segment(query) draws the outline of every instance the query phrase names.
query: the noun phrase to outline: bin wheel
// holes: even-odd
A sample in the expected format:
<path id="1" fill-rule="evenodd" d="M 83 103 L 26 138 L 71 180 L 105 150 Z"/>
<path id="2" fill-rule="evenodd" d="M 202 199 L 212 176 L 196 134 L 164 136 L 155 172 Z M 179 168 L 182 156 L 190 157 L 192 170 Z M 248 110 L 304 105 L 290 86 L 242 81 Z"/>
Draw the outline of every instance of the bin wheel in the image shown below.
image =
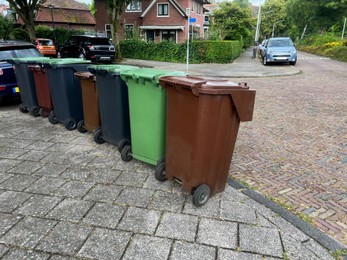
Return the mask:
<path id="1" fill-rule="evenodd" d="M 58 122 L 58 121 L 53 110 L 52 110 L 49 115 L 48 119 L 51 124 L 57 124 Z"/>
<path id="2" fill-rule="evenodd" d="M 159 182 L 163 182 L 167 180 L 166 174 L 165 171 L 165 160 L 164 162 L 160 162 L 157 166 L 155 170 L 155 176 L 156 180 L 161 181 Z"/>
<path id="3" fill-rule="evenodd" d="M 76 129 L 77 127 L 77 123 L 75 119 L 69 118 L 71 119 L 66 120 L 64 124 L 65 128 L 70 131 Z"/>
<path id="4" fill-rule="evenodd" d="M 129 145 L 125 145 L 121 151 L 121 158 L 123 161 L 128 162 L 132 159 L 131 150 L 131 146 Z"/>
<path id="5" fill-rule="evenodd" d="M 86 57 L 85 53 L 81 51 L 79 54 L 79 58 L 81 59 L 85 59 Z"/>
<path id="6" fill-rule="evenodd" d="M 34 106 L 30 108 L 29 111 L 29 112 L 32 116 L 37 117 L 41 114 L 39 114 L 40 108 L 41 107 L 35 106 Z"/>
<path id="7" fill-rule="evenodd" d="M 203 206 L 207 201 L 209 199 L 210 193 L 211 192 L 209 186 L 205 184 L 201 184 L 203 185 L 198 186 L 196 190 L 194 191 L 193 196 L 193 204 L 198 207 Z"/>
<path id="8" fill-rule="evenodd" d="M 50 114 L 42 108 L 40 108 L 39 113 L 41 117 L 46 117 Z"/>
<path id="9" fill-rule="evenodd" d="M 129 139 L 125 138 L 126 139 L 122 139 L 119 143 L 118 146 L 118 150 L 121 154 L 121 152 L 125 145 L 129 145 L 131 144 Z"/>
<path id="10" fill-rule="evenodd" d="M 99 144 L 101 144 L 105 142 L 105 140 L 103 138 L 102 128 L 98 128 L 95 130 L 94 137 L 94 141 Z"/>
<path id="11" fill-rule="evenodd" d="M 27 108 L 21 104 L 19 106 L 19 111 L 23 113 L 28 113 L 29 112 Z"/>
<path id="12" fill-rule="evenodd" d="M 84 120 L 82 120 L 78 122 L 77 126 L 77 130 L 81 133 L 86 133 L 87 131 L 87 129 L 85 127 Z"/>

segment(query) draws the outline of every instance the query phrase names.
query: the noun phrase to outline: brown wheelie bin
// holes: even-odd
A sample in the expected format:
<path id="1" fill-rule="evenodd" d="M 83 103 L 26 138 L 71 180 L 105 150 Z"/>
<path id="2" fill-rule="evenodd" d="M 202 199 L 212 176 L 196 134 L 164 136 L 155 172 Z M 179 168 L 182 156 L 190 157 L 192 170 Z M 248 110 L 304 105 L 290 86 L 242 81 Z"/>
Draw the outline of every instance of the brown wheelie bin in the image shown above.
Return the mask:
<path id="1" fill-rule="evenodd" d="M 83 115 L 84 119 L 78 122 L 77 126 L 78 132 L 84 133 L 88 131 L 93 133 L 96 129 L 100 128 L 101 124 L 100 115 L 98 94 L 96 84 L 96 76 L 89 72 L 77 72 L 73 74 L 80 80 L 82 93 Z"/>
<path id="2" fill-rule="evenodd" d="M 175 180 L 182 184 L 183 189 L 193 193 L 193 205 L 200 206 L 205 204 L 210 196 L 223 191 L 226 184 L 232 156 L 237 136 L 240 121 L 252 121 L 255 97 L 255 91 L 251 90 L 244 84 L 236 84 L 228 81 L 208 78 L 165 76 L 159 79 L 161 86 L 167 89 L 166 139 L 166 157 L 154 174 L 158 181 Z"/>
<path id="3" fill-rule="evenodd" d="M 39 65 L 30 65 L 29 68 L 33 73 L 34 77 L 36 92 L 37 101 L 40 108 L 39 113 L 42 117 L 47 117 L 52 110 L 53 110 L 53 107 L 52 100 L 50 92 L 49 83 L 46 72 L 45 68 Z"/>

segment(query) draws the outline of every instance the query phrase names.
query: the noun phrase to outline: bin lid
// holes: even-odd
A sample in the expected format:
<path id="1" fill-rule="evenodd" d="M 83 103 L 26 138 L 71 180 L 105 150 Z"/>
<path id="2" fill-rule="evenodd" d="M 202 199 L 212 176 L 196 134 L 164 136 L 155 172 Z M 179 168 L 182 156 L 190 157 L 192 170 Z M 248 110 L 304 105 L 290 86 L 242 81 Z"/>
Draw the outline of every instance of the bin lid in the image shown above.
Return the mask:
<path id="1" fill-rule="evenodd" d="M 111 65 L 90 65 L 88 68 L 89 71 L 94 74 L 98 73 L 99 74 L 107 73 L 110 74 L 115 74 L 120 75 L 121 71 L 126 70 L 140 69 L 139 68 L 139 67 L 127 65 L 113 64 L 109 64 Z"/>
<path id="2" fill-rule="evenodd" d="M 60 59 L 56 58 L 52 58 L 52 59 L 42 61 L 44 62 L 42 63 L 49 64 L 63 65 L 70 64 L 80 64 L 91 63 L 91 61 L 90 60 L 86 60 L 78 58 L 66 58 Z"/>
<path id="3" fill-rule="evenodd" d="M 231 99 L 235 105 L 236 109 L 241 121 L 251 121 L 253 114 L 255 98 L 255 90 L 250 90 L 246 83 L 236 83 L 221 79 L 215 78 L 215 79 L 199 77 L 184 77 L 166 76 L 160 78 L 160 84 L 165 88 L 171 87 L 178 90 L 181 88 L 190 89 L 194 95 L 199 96 L 199 94 L 216 95 L 230 95 Z"/>
<path id="4" fill-rule="evenodd" d="M 78 71 L 80 72 L 76 72 L 74 73 L 75 77 L 76 77 L 81 80 L 90 80 L 95 81 L 96 79 L 95 80 L 95 75 L 89 72 Z"/>
<path id="5" fill-rule="evenodd" d="M 53 58 L 47 57 L 39 57 L 35 56 L 37 57 L 33 57 L 17 58 L 12 58 L 7 60 L 9 63 L 14 64 L 37 64 L 41 62 L 42 61 L 46 60 L 50 60 Z"/>
<path id="6" fill-rule="evenodd" d="M 121 76 L 124 81 L 126 81 L 131 78 L 131 79 L 139 81 L 138 80 L 140 79 L 152 81 L 152 83 L 160 85 L 159 84 L 159 78 L 163 76 L 185 76 L 188 74 L 187 73 L 180 71 L 170 71 L 152 68 L 139 68 L 141 69 L 131 70 L 126 70 L 121 72 Z"/>

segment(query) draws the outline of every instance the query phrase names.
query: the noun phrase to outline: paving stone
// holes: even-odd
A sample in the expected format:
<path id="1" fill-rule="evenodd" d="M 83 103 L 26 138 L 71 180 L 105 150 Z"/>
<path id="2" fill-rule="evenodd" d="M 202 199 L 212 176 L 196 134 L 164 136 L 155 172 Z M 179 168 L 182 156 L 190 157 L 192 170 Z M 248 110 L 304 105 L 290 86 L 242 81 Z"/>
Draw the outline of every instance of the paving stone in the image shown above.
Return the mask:
<path id="1" fill-rule="evenodd" d="M 218 255 L 217 260 L 263 260 L 264 258 L 260 255 L 248 253 L 240 252 L 235 251 L 221 248 L 219 248 L 218 251 Z M 270 259 L 267 257 L 266 257 L 266 260 Z"/>
<path id="2" fill-rule="evenodd" d="M 8 250 L 8 248 L 4 245 L 0 244 L 0 259 Z"/>
<path id="3" fill-rule="evenodd" d="M 152 196 L 153 192 L 153 190 L 137 188 L 133 187 L 126 187 L 121 193 L 116 200 L 117 203 L 124 204 L 131 206 L 146 207 L 150 200 Z"/>
<path id="4" fill-rule="evenodd" d="M 25 160 L 39 162 L 40 160 L 50 154 L 49 153 L 49 152 L 40 151 L 30 150 L 29 151 L 22 155 L 18 157 L 18 159 L 23 160 Z"/>
<path id="5" fill-rule="evenodd" d="M 26 150 L 20 149 L 10 148 L 0 147 L 0 158 L 5 159 L 16 159 L 27 152 Z"/>
<path id="6" fill-rule="evenodd" d="M 20 216 L 15 215 L 11 214 L 0 213 L 0 236 L 4 234 L 16 224 L 23 218 Z"/>
<path id="7" fill-rule="evenodd" d="M 41 151 L 46 150 L 47 152 L 47 148 L 48 148 L 55 144 L 54 143 L 45 141 L 37 141 L 27 146 L 26 149 L 31 150 L 36 150 Z"/>
<path id="8" fill-rule="evenodd" d="M 48 163 L 60 164 L 64 164 L 65 161 L 67 157 L 68 156 L 64 153 L 66 152 L 50 152 L 46 157 L 42 158 L 41 162 Z"/>
<path id="9" fill-rule="evenodd" d="M 54 208 L 47 216 L 47 217 L 55 219 L 66 220 L 76 222 L 82 219 L 83 217 L 89 210 L 93 205 L 94 204 L 93 202 L 74 199 L 66 198 L 68 199 L 65 199 Z"/>
<path id="10" fill-rule="evenodd" d="M 92 228 L 81 225 L 65 222 L 60 222 L 45 238 L 41 240 L 41 241 L 35 249 L 40 250 L 47 252 L 72 255 L 76 253 L 81 247 L 84 243 L 92 230 Z"/>
<path id="11" fill-rule="evenodd" d="M 181 241 L 175 241 L 172 252 L 170 258 L 170 260 L 188 259 L 191 260 L 200 260 L 207 259 L 205 260 L 215 259 L 216 253 L 216 249 L 213 247 L 197 244 L 189 243 Z"/>
<path id="12" fill-rule="evenodd" d="M 175 213 L 165 212 L 162 217 L 161 221 L 155 235 L 159 236 L 176 239 L 180 239 L 194 242 L 198 222 L 198 218 L 195 216 L 184 215 Z"/>
<path id="13" fill-rule="evenodd" d="M 114 201 L 118 196 L 122 189 L 122 186 L 110 185 L 99 184 L 95 186 L 85 195 L 86 196 L 82 199 L 87 200 L 99 201 L 103 202 Z"/>
<path id="14" fill-rule="evenodd" d="M 83 220 L 83 222 L 87 223 L 88 224 L 102 227 L 114 229 L 123 215 L 126 209 L 126 207 L 109 204 L 103 203 L 96 203 Z"/>
<path id="15" fill-rule="evenodd" d="M 156 228 L 158 224 L 160 217 L 160 212 L 158 211 L 151 210 L 131 207 L 130 206 L 119 224 L 118 228 L 123 230 L 130 231 L 134 232 L 135 233 L 154 234 Z"/>
<path id="16" fill-rule="evenodd" d="M 36 175 L 44 176 L 49 177 L 56 177 L 58 176 L 68 168 L 64 165 L 52 163 L 47 163 L 49 164 L 46 164 L 34 173 Z"/>
<path id="17" fill-rule="evenodd" d="M 168 239 L 148 236 L 139 234 L 135 234 L 132 239 L 129 246 L 126 251 L 124 257 L 121 259 L 127 260 L 134 259 L 132 260 L 139 259 L 148 259 L 155 260 L 168 259 L 169 254 L 172 241 Z"/>
<path id="18" fill-rule="evenodd" d="M 141 187 L 143 186 L 143 183 L 149 175 L 150 174 L 142 172 L 122 171 L 115 182 L 115 184 L 120 185 L 126 186 Z"/>
<path id="19" fill-rule="evenodd" d="M 78 180 L 84 181 L 88 178 L 91 173 L 92 172 L 88 169 L 84 168 L 69 168 L 67 169 L 59 176 L 65 179 Z"/>
<path id="20" fill-rule="evenodd" d="M 87 181 L 96 182 L 96 183 L 105 184 L 110 184 L 115 182 L 121 172 L 122 171 L 110 169 L 104 169 L 96 168 L 89 176 L 87 179 Z"/>
<path id="21" fill-rule="evenodd" d="M 97 156 L 96 154 L 96 157 L 86 165 L 89 167 L 94 167 L 100 169 L 108 169 L 108 170 L 112 168 L 112 167 L 116 165 L 116 160 L 114 157 L 106 158 L 104 157 L 106 156 Z"/>
<path id="22" fill-rule="evenodd" d="M 49 259 L 50 255 L 45 253 L 28 250 L 16 249 L 12 249 L 14 250 L 10 250 L 6 255 L 1 258 L 3 260 L 25 259 L 46 260 L 47 259 Z"/>
<path id="23" fill-rule="evenodd" d="M 9 170 L 14 167 L 20 163 L 20 161 L 11 159 L 2 159 L 0 156 L 0 172 L 5 172 Z"/>
<path id="24" fill-rule="evenodd" d="M 243 223 L 252 224 L 256 224 L 257 222 L 255 211 L 255 210 L 243 204 L 235 203 L 222 200 L 221 203 L 221 218 L 223 219 L 240 222 Z"/>
<path id="25" fill-rule="evenodd" d="M 55 192 L 56 197 L 57 196 L 60 196 L 74 198 L 81 198 L 91 189 L 94 184 L 90 182 L 73 181 L 69 181 L 65 183 Z"/>
<path id="26" fill-rule="evenodd" d="M 16 174 L 13 176 L 0 184 L 0 188 L 6 189 L 9 190 L 22 191 L 33 183 L 39 179 L 39 177 L 37 176 L 33 176 L 21 174 Z"/>
<path id="27" fill-rule="evenodd" d="M 34 248 L 43 236 L 49 232 L 54 226 L 57 222 L 55 221 L 37 218 L 30 217 L 26 217 L 17 224 L 9 231 L 5 235 L 0 238 L 0 242 L 16 246 L 20 246 L 25 247 Z"/>
<path id="28" fill-rule="evenodd" d="M 170 181 L 160 182 L 153 177 L 149 176 L 145 181 L 143 184 L 143 187 L 147 189 L 159 190 L 171 192 L 172 190 L 173 184 L 174 183 Z"/>
<path id="29" fill-rule="evenodd" d="M 139 168 L 141 164 L 140 162 L 136 160 L 132 160 L 129 162 L 123 162 L 123 161 L 118 159 L 115 164 L 112 168 L 112 169 L 124 171 L 130 171 L 132 172 L 137 170 L 137 168 Z M 115 153 L 120 159 L 120 157 L 119 153 L 115 151 Z"/>
<path id="30" fill-rule="evenodd" d="M 49 257 L 49 260 L 77 260 L 77 258 L 64 256 L 58 255 L 52 255 L 50 259 Z"/>
<path id="31" fill-rule="evenodd" d="M 61 202 L 62 198 L 53 197 L 41 195 L 34 195 L 30 198 L 19 207 L 15 212 L 16 214 L 27 215 L 38 217 L 44 217 L 51 210 L 60 202 Z"/>
<path id="32" fill-rule="evenodd" d="M 192 202 L 192 198 L 193 197 L 189 196 L 187 202 L 184 206 L 184 208 L 183 213 L 200 216 L 206 217 L 219 218 L 220 212 L 219 214 L 220 208 L 220 195 L 218 194 L 208 200 L 204 206 L 200 207 L 196 207 Z"/>
<path id="33" fill-rule="evenodd" d="M 11 191 L 6 191 L 0 194 L 0 212 L 5 212 L 9 213 L 13 211 L 15 209 L 21 204 L 29 198 L 30 198 L 31 194 L 21 192 Z"/>
<path id="34" fill-rule="evenodd" d="M 6 173 L 4 173 L 0 172 L 0 183 L 1 183 L 10 178 L 13 176 L 14 176 L 14 174 Z M 0 162 L 1 164 L 1 160 Z"/>
<path id="35" fill-rule="evenodd" d="M 23 161 L 23 162 L 17 165 L 8 171 L 9 172 L 14 173 L 27 174 L 31 174 L 33 173 L 42 167 L 43 165 L 42 163 L 29 161 Z"/>
<path id="36" fill-rule="evenodd" d="M 237 223 L 223 221 L 205 218 L 202 218 L 200 222 L 197 237 L 197 242 L 208 245 L 217 246 L 227 248 L 235 249 L 237 246 Z"/>
<path id="37" fill-rule="evenodd" d="M 311 239 L 309 239 L 309 240 L 302 243 L 303 246 L 308 249 L 312 252 L 317 256 L 318 256 L 322 259 L 326 259 L 327 260 L 331 259 L 332 260 L 334 259 L 328 251 L 315 241 Z"/>
<path id="38" fill-rule="evenodd" d="M 54 192 L 66 182 L 67 181 L 62 179 L 56 178 L 54 178 L 46 177 L 45 176 L 41 178 L 40 179 L 25 190 L 27 192 L 28 192 L 47 195 L 54 194 Z"/>
<path id="39" fill-rule="evenodd" d="M 154 194 L 152 201 L 150 202 L 148 207 L 154 209 L 159 210 L 163 210 L 167 211 L 176 212 L 178 213 L 183 211 L 182 210 L 183 206 L 186 200 L 185 196 L 183 196 L 180 194 L 175 193 L 171 192 L 157 191 Z"/>
<path id="40" fill-rule="evenodd" d="M 121 259 L 123 253 L 131 237 L 131 233 L 122 231 L 114 230 L 100 229 L 96 229 L 91 235 L 85 243 L 78 253 L 78 257 L 84 257 L 98 259 L 102 260 L 103 259 L 111 259 L 115 260 L 117 259 Z"/>
<path id="41" fill-rule="evenodd" d="M 258 222 L 259 226 L 263 227 L 272 228 L 276 228 L 276 225 L 272 223 L 266 218 L 260 214 L 257 214 Z"/>
<path id="42" fill-rule="evenodd" d="M 239 230 L 240 242 L 240 247 L 241 251 L 245 251 L 267 255 L 269 256 L 282 257 L 283 251 L 281 243 L 281 239 L 279 233 L 276 229 L 272 229 L 254 226 L 250 225 L 240 224 Z M 257 234 L 256 236 L 253 234 Z M 263 246 L 266 245 L 266 247 Z"/>

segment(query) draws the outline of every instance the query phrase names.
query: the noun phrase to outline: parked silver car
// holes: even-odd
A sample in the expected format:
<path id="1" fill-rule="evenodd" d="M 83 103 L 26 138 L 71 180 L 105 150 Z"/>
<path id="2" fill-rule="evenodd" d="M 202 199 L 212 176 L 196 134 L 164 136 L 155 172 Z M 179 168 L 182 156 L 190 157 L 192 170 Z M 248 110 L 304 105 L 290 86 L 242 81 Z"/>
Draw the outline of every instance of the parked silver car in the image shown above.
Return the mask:
<path id="1" fill-rule="evenodd" d="M 289 37 L 278 37 L 276 38 L 269 38 L 266 42 L 262 49 L 262 60 L 264 65 L 275 62 L 280 63 L 288 63 L 291 65 L 295 65 L 297 61 L 297 52 L 293 42 Z"/>

